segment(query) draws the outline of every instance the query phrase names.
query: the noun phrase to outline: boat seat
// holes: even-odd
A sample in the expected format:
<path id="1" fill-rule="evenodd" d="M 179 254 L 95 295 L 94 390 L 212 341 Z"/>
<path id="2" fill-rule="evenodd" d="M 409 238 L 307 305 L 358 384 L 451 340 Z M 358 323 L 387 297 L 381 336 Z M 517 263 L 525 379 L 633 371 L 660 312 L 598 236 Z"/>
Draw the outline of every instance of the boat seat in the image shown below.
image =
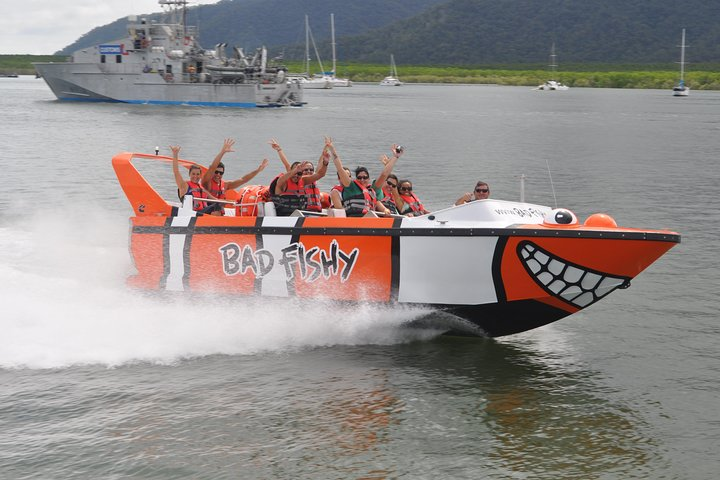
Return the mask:
<path id="1" fill-rule="evenodd" d="M 330 209 L 327 209 L 327 216 L 330 217 L 346 217 L 346 211 L 343 209 L 328 208 Z"/>

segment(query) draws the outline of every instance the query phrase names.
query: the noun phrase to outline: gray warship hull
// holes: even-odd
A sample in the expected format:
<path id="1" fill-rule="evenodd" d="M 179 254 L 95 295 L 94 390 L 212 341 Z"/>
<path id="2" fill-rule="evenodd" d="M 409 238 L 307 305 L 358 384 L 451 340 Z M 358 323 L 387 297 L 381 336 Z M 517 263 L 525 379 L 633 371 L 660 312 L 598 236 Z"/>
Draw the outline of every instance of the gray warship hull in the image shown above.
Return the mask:
<path id="1" fill-rule="evenodd" d="M 36 71 L 46 82 L 56 97 L 63 101 L 88 102 L 114 102 L 136 104 L 181 105 L 224 107 L 266 107 L 302 104 L 302 87 L 297 83 L 289 81 L 281 84 L 243 83 L 193 83 L 190 78 L 171 83 L 167 82 L 155 73 L 131 72 L 102 72 L 96 63 L 34 63 Z"/>

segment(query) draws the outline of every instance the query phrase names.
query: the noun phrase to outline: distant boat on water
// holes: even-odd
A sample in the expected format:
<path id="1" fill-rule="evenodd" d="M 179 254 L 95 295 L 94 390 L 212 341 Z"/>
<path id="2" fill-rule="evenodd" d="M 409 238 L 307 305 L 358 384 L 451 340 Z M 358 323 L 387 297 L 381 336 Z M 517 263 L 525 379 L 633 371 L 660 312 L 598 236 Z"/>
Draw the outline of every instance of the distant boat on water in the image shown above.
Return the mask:
<path id="1" fill-rule="evenodd" d="M 569 87 L 556 80 L 549 80 L 535 88 L 535 90 L 554 91 L 564 91 L 569 90 Z M 556 77 L 557 63 L 557 56 L 555 52 L 555 43 L 553 42 L 551 49 L 550 58 L 550 62 L 549 66 L 551 70 L 553 79 Z"/>
<path id="2" fill-rule="evenodd" d="M 685 37 L 686 31 L 683 27 L 680 49 L 681 47 L 680 70 L 680 75 L 678 83 L 673 89 L 673 96 L 688 96 L 690 88 L 685 85 L 684 78 L 685 56 Z"/>
<path id="3" fill-rule="evenodd" d="M 394 56 L 392 53 L 391 56 L 390 75 L 385 77 L 380 83 L 381 86 L 401 86 L 402 84 L 398 77 L 396 65 L 394 60 Z"/>

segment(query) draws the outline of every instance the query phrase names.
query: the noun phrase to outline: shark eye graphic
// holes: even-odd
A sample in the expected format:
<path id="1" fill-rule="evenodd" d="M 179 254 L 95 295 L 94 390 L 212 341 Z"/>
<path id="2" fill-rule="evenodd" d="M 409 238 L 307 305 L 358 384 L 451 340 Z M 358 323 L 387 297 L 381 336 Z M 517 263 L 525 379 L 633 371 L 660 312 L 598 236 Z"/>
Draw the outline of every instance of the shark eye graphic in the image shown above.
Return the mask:
<path id="1" fill-rule="evenodd" d="M 578 224 L 578 220 L 574 213 L 566 209 L 554 209 L 546 215 L 544 219 L 544 223 L 548 224 L 557 225 L 574 225 Z"/>

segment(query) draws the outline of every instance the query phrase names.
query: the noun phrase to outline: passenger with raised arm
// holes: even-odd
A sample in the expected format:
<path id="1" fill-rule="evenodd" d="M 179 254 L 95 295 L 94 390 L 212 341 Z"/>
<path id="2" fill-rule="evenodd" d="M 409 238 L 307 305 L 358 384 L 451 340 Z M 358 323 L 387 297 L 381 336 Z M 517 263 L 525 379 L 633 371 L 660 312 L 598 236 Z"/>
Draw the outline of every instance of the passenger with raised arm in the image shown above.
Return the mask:
<path id="1" fill-rule="evenodd" d="M 384 186 L 382 188 L 384 196 L 382 200 L 383 205 L 393 214 L 398 214 L 399 212 L 395 200 L 395 196 L 397 195 L 398 181 L 398 177 L 394 174 L 389 174 Z"/>
<path id="2" fill-rule="evenodd" d="M 342 198 L 347 217 L 362 217 L 370 211 L 376 211 L 386 216 L 392 213 L 378 200 L 383 198 L 382 186 L 388 177 L 403 150 L 398 150 L 396 145 L 392 146 L 394 154 L 386 163 L 382 172 L 375 181 L 371 183 L 367 168 L 360 166 L 355 169 L 355 179 L 352 179 L 344 169 L 343 165 L 330 138 L 326 138 L 326 143 L 333 157 L 333 161 L 337 169 L 339 178 L 343 187 Z"/>
<path id="3" fill-rule="evenodd" d="M 226 199 L 226 194 L 227 190 L 232 190 L 248 182 L 265 169 L 268 164 L 268 160 L 264 159 L 256 169 L 235 180 L 226 182 L 222 179 L 225 172 L 225 165 L 221 160 L 225 154 L 234 151 L 232 148 L 235 142 L 233 139 L 225 139 L 223 146 L 202 178 L 202 185 L 212 195 L 219 199 Z M 217 210 L 221 215 L 224 211 L 223 204 L 217 203 Z"/>
<path id="4" fill-rule="evenodd" d="M 489 198 L 489 194 L 490 192 L 488 184 L 482 181 L 478 181 L 475 187 L 473 192 L 467 192 L 456 201 L 454 205 L 460 205 L 474 201 L 481 200 Z"/>
<path id="5" fill-rule="evenodd" d="M 332 208 L 337 209 L 344 209 L 342 202 L 342 194 L 344 187 L 340 181 L 340 174 L 338 173 L 337 175 L 339 183 L 337 185 L 333 186 L 330 192 L 330 197 Z M 351 171 L 347 167 L 343 167 L 347 175 L 350 179 L 352 175 Z"/>
<path id="6" fill-rule="evenodd" d="M 398 211 L 401 215 L 414 216 L 420 216 L 430 213 L 423 205 L 418 198 L 413 192 L 413 186 L 411 181 L 406 179 L 398 181 L 398 189 L 394 193 L 395 204 L 397 205 Z"/>
<path id="7" fill-rule="evenodd" d="M 214 202 L 208 202 L 202 200 L 204 199 L 218 199 L 201 186 L 202 169 L 197 165 L 192 165 L 189 169 L 189 180 L 184 180 L 179 170 L 179 158 L 180 146 L 170 146 L 173 156 L 173 171 L 178 191 L 178 197 L 182 202 L 186 195 L 190 195 L 194 197 L 193 204 L 193 210 L 202 213 L 209 213 L 216 209 Z"/>
<path id="8" fill-rule="evenodd" d="M 319 205 L 319 191 L 314 183 L 325 175 L 329 161 L 329 156 L 325 156 L 327 147 L 324 147 L 318 163 L 319 167 L 316 173 L 311 162 L 295 162 L 290 164 L 276 139 L 271 139 L 269 143 L 278 153 L 279 157 L 286 169 L 285 173 L 278 174 L 270 185 L 270 194 L 278 216 L 289 216 L 296 210 L 306 210 L 308 206 L 308 190 L 311 195 L 317 190 L 317 199 Z M 311 197 L 311 203 L 315 209 L 313 198 Z"/>

